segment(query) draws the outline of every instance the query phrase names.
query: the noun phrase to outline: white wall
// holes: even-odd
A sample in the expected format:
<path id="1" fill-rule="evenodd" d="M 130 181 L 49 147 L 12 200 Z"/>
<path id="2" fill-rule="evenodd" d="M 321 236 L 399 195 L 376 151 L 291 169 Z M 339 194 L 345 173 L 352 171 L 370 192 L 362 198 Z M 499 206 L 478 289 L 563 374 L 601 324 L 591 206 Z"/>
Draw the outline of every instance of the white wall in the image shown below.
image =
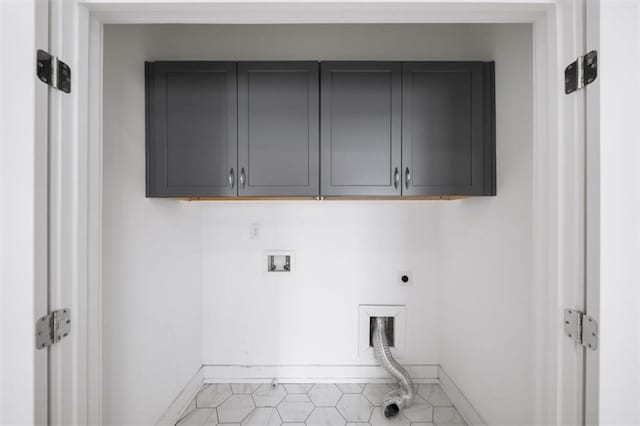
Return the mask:
<path id="1" fill-rule="evenodd" d="M 112 420 L 123 420 L 135 407 L 118 392 L 129 394 L 152 383 L 151 378 L 132 375 L 136 366 L 161 375 L 159 365 L 144 366 L 145 352 L 168 343 L 144 342 L 136 338 L 149 332 L 157 336 L 149 317 L 164 315 L 181 293 L 181 310 L 197 299 L 193 312 L 202 311 L 202 363 L 213 364 L 359 364 L 367 361 L 357 358 L 357 309 L 359 304 L 406 304 L 408 320 L 407 362 L 450 364 L 452 378 L 469 386 L 469 397 L 490 423 L 513 420 L 516 412 L 528 420 L 530 411 L 521 400 L 532 393 L 530 378 L 502 380 L 487 356 L 474 357 L 474 348 L 459 356 L 455 343 L 462 331 L 456 328 L 454 314 L 463 322 L 494 323 L 495 314 L 529 306 L 531 241 L 531 110 L 530 106 L 531 28 L 526 25 L 444 25 L 180 26 L 149 26 L 107 26 L 106 35 L 105 134 L 105 180 L 108 186 L 105 196 L 105 288 L 113 286 L 104 304 L 113 321 L 104 325 L 112 355 L 106 358 L 105 377 L 114 372 L 117 378 L 105 383 L 105 412 Z M 497 60 L 499 116 L 498 125 L 499 197 L 457 202 L 274 202 L 192 203 L 144 199 L 144 146 L 143 61 L 163 59 L 237 60 L 260 59 L 443 59 Z M 507 376 L 531 370 L 527 341 L 510 338 L 521 333 L 522 324 L 531 329 L 531 317 L 526 316 L 502 326 L 488 342 L 510 344 L 491 348 L 500 355 Z M 296 273 L 275 278 L 264 273 L 264 250 L 295 250 Z M 510 263 L 494 273 L 486 266 L 476 274 L 464 263 L 454 264 L 447 256 L 478 266 L 471 253 L 479 256 L 504 255 Z M 478 304 L 491 307 L 486 321 L 467 310 L 470 287 L 488 290 L 474 293 Z M 414 286 L 402 289 L 394 283 L 398 270 L 412 269 Z M 166 251 L 169 238 L 174 238 L 173 254 L 191 253 L 192 257 L 175 264 Z M 128 328 L 136 317 L 146 322 L 126 332 L 127 340 L 118 335 L 125 323 L 114 315 L 126 317 Z M 474 380 L 487 378 L 477 370 L 484 368 L 492 378 L 481 391 Z M 261 224 L 260 239 L 248 238 L 251 223 Z M 195 328 L 191 322 L 180 322 L 181 330 L 191 336 Z M 153 314 L 141 303 L 148 298 L 159 304 Z M 491 230 L 505 233 L 487 246 Z M 481 396 L 486 387 L 495 388 L 493 399 Z M 524 278 L 518 285 L 508 286 L 515 274 Z M 120 374 L 120 363 L 130 363 L 130 368 Z M 443 301 L 451 313 L 442 312 Z M 201 273 L 189 268 L 201 265 Z M 463 241 L 464 230 L 472 230 Z M 152 278 L 161 278 L 161 287 Z"/>
<path id="2" fill-rule="evenodd" d="M 103 411 L 105 424 L 154 424 L 201 364 L 201 245 L 200 210 L 198 205 L 165 200 L 145 198 L 145 177 L 144 64 L 144 40 L 137 38 L 128 39 L 124 44 L 112 34 L 117 32 L 117 28 L 107 28 L 105 36 L 104 71 L 104 116 L 103 261 Z"/>
<path id="3" fill-rule="evenodd" d="M 203 212 L 204 251 L 203 272 L 204 285 L 203 300 L 203 360 L 205 364 L 263 364 L 272 365 L 373 364 L 374 359 L 358 359 L 358 304 L 407 305 L 406 362 L 417 364 L 437 364 L 439 359 L 438 248 L 438 211 L 434 203 L 364 202 L 311 202 L 207 204 Z M 264 250 L 294 250 L 296 265 L 292 275 L 264 272 L 266 265 Z M 400 287 L 398 271 L 413 270 L 413 287 Z M 250 223 L 261 223 L 261 238 L 250 240 Z"/>
<path id="4" fill-rule="evenodd" d="M 530 28 L 522 27 L 506 36 L 501 30 L 491 31 L 488 45 L 496 64 L 497 170 L 497 198 L 478 198 L 442 204 L 440 227 L 441 237 L 442 335 L 441 362 L 443 367 L 489 424 L 531 424 L 533 420 L 533 350 L 531 343 L 533 295 L 532 290 L 532 132 L 532 41 Z"/>

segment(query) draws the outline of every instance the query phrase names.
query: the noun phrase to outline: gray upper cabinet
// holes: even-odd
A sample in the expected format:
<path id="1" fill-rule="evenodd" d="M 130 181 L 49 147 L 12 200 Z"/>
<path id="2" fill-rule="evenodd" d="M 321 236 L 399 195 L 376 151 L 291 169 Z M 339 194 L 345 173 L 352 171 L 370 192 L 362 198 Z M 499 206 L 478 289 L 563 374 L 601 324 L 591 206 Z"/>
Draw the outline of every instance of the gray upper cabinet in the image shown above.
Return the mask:
<path id="1" fill-rule="evenodd" d="M 147 108 L 147 197 L 215 197 L 234 196 L 236 192 L 234 177 L 237 173 L 237 111 L 236 62 L 174 62 L 146 62 Z"/>
<path id="2" fill-rule="evenodd" d="M 239 196 L 290 197 L 319 195 L 319 93 L 318 62 L 239 62 L 238 67 L 238 135 L 239 171 L 238 190 Z"/>
<path id="3" fill-rule="evenodd" d="M 403 64 L 402 163 L 403 196 L 452 196 L 495 195 L 494 64 L 478 62 L 409 62 Z"/>
<path id="4" fill-rule="evenodd" d="M 322 62 L 321 70 L 321 195 L 326 196 L 401 196 L 401 86 L 401 62 Z"/>
<path id="5" fill-rule="evenodd" d="M 494 62 L 374 62 L 370 61 L 190 62 L 146 62 L 147 156 L 147 197 L 227 198 L 232 197 L 452 197 L 496 195 Z"/>

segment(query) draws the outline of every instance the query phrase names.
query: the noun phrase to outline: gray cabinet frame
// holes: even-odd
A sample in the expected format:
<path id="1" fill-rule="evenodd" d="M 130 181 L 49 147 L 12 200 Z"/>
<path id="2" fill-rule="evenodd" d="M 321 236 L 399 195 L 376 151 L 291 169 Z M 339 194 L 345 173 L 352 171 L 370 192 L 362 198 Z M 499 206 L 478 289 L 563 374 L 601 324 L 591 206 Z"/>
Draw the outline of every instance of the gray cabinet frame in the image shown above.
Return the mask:
<path id="1" fill-rule="evenodd" d="M 146 84 L 146 197 L 227 197 L 236 195 L 235 177 L 237 166 L 237 111 L 236 62 L 182 61 L 145 62 Z M 197 98 L 198 87 L 204 80 L 212 91 L 214 87 L 224 92 L 224 99 L 219 99 L 214 107 L 214 100 L 206 97 Z M 189 87 L 193 95 L 185 103 L 180 92 L 184 87 Z M 175 108 L 177 120 L 170 121 L 168 108 Z M 211 120 L 223 124 L 219 126 L 197 126 Z M 198 111 L 208 111 L 219 116 L 198 116 Z M 182 150 L 184 155 L 170 155 L 171 151 Z M 173 91 L 169 80 L 180 88 Z M 183 139 L 177 135 L 183 133 L 190 137 Z M 175 96 L 174 103 L 168 101 Z"/>
<path id="2" fill-rule="evenodd" d="M 495 127 L 494 62 L 404 62 L 403 67 L 403 134 L 402 138 L 403 166 L 403 196 L 479 196 L 496 194 L 495 157 Z M 445 102 L 447 108 L 457 111 L 466 111 L 465 114 L 450 114 L 431 118 L 426 112 L 445 108 Z M 415 152 L 434 154 L 425 162 L 420 160 Z M 449 93 L 442 92 L 447 79 L 451 79 L 451 89 Z M 439 82 L 436 91 L 429 83 Z M 438 164 L 440 157 L 445 160 Z"/>
<path id="3" fill-rule="evenodd" d="M 304 61 L 270 62 L 239 62 L 238 67 L 238 155 L 239 179 L 238 190 L 240 196 L 275 197 L 317 197 L 319 192 L 319 93 L 318 62 Z"/>
<path id="4" fill-rule="evenodd" d="M 383 196 L 400 196 L 401 138 L 401 62 L 361 61 L 331 61 L 321 63 L 321 195 L 328 196 L 360 197 Z"/>

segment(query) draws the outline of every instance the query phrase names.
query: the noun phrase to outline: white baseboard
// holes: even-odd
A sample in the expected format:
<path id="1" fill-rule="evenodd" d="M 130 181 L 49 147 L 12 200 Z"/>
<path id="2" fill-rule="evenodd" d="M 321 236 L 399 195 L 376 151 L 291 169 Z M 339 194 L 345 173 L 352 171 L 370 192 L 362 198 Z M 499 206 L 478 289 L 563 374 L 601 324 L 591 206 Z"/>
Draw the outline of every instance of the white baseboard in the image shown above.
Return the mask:
<path id="1" fill-rule="evenodd" d="M 156 424 L 157 425 L 175 425 L 185 412 L 185 411 L 202 386 L 204 377 L 204 368 L 201 366 L 170 405 Z"/>
<path id="2" fill-rule="evenodd" d="M 441 386 L 457 410 L 469 426 L 485 426 L 486 422 L 482 418 L 462 392 L 447 374 L 440 365 L 438 368 L 438 375 Z"/>
<path id="3" fill-rule="evenodd" d="M 251 366 L 231 365 L 204 365 L 204 383 L 244 383 L 248 382 L 259 383 L 271 382 L 274 378 L 281 382 L 298 383 L 355 383 L 394 382 L 386 371 L 377 365 L 311 365 L 307 366 L 293 365 L 255 365 Z M 438 383 L 438 365 L 407 365 L 405 366 L 416 383 Z"/>

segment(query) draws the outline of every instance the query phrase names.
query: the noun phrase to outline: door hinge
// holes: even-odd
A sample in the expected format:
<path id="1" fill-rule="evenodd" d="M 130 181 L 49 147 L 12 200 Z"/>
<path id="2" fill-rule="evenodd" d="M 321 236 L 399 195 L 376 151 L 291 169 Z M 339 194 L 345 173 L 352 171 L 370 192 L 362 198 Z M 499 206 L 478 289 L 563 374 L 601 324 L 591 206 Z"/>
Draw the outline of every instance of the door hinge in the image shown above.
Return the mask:
<path id="1" fill-rule="evenodd" d="M 65 93 L 71 93 L 71 70 L 69 66 L 58 58 L 49 54 L 48 52 L 41 50 L 37 50 L 37 77 L 44 83 Z"/>
<path id="2" fill-rule="evenodd" d="M 71 327 L 71 316 L 70 309 L 67 308 L 51 312 L 38 320 L 36 324 L 36 349 L 42 349 L 48 347 L 58 342 L 64 338 L 70 333 Z"/>
<path id="3" fill-rule="evenodd" d="M 565 68 L 565 94 L 569 94 L 574 92 L 593 82 L 597 77 L 598 66 L 597 51 L 593 50 L 585 55 L 579 57 Z"/>
<path id="4" fill-rule="evenodd" d="M 576 309 L 565 309 L 564 314 L 564 331 L 567 336 L 573 340 L 589 349 L 594 350 L 598 349 L 598 338 L 599 340 L 598 324 L 595 318 L 591 317 Z"/>

